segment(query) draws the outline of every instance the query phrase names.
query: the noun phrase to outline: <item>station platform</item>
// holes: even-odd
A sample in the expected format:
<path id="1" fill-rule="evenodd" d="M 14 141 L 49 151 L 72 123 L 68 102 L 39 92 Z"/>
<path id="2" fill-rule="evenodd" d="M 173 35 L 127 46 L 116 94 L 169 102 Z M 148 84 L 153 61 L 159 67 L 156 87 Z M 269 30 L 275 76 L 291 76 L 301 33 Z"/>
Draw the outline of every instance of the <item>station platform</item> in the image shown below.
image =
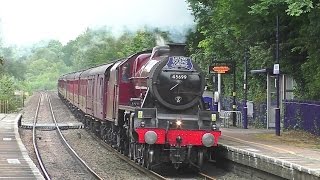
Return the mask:
<path id="1" fill-rule="evenodd" d="M 224 149 L 224 157 L 229 160 L 247 166 L 267 172 L 286 179 L 312 179 L 320 179 L 320 143 L 317 137 L 314 141 L 308 137 L 303 137 L 302 133 L 296 132 L 293 134 L 288 134 L 284 133 L 280 136 L 275 136 L 275 130 L 257 129 L 224 128 L 221 128 L 222 135 L 218 145 Z"/>
<path id="2" fill-rule="evenodd" d="M 21 114 L 0 114 L 0 142 L 1 140 L 0 147 L 0 179 L 44 179 L 40 172 L 28 155 L 28 153 L 20 138 L 18 131 L 18 121 L 21 117 Z"/>

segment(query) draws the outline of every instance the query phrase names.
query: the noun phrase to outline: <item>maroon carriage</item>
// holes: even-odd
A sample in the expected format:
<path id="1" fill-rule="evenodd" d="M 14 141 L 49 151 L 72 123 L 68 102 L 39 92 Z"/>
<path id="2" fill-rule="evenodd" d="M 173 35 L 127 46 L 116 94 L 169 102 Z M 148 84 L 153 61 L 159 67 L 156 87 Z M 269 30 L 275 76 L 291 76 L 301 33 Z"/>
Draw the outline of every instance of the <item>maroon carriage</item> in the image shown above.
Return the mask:
<path id="1" fill-rule="evenodd" d="M 74 105 L 74 96 L 75 98 L 74 94 L 76 81 L 75 83 L 75 75 L 78 73 L 71 73 L 67 75 L 66 76 L 66 98 L 69 102 L 70 103 L 73 105 Z"/>
<path id="2" fill-rule="evenodd" d="M 59 96 L 63 98 L 66 97 L 67 92 L 66 91 L 66 76 L 68 75 L 64 75 L 60 77 L 58 81 L 58 92 Z"/>

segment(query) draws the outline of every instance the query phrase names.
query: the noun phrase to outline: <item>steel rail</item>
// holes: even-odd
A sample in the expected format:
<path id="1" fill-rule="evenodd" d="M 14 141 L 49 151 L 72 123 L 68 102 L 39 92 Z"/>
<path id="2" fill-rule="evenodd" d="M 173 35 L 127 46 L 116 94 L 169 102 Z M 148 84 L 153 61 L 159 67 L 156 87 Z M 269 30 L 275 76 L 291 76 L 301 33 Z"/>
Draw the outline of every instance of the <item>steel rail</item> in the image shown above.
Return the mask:
<path id="1" fill-rule="evenodd" d="M 132 160 L 129 157 L 125 156 L 115 149 L 108 144 L 107 144 L 102 140 L 94 134 L 93 135 L 90 131 L 89 133 L 91 136 L 93 138 L 101 145 L 110 151 L 111 151 L 118 157 L 126 162 L 133 167 L 144 173 L 150 178 L 160 180 L 158 179 L 164 180 L 169 179 L 157 173 L 151 170 L 149 170 L 143 167 Z M 203 172 L 199 172 L 198 175 L 204 179 L 207 180 L 216 180 L 216 178 L 205 174 Z"/>
<path id="2" fill-rule="evenodd" d="M 50 110 L 52 118 L 53 119 L 57 130 L 59 134 L 61 139 L 62 139 L 64 143 L 72 153 L 77 159 L 77 160 L 81 162 L 81 163 L 90 173 L 93 176 L 97 179 L 102 179 L 100 180 L 104 179 L 101 177 L 92 169 L 87 164 L 76 152 L 69 144 L 62 133 L 59 127 L 54 114 L 53 111 L 52 105 L 51 104 L 51 100 L 50 98 L 46 93 L 48 101 L 49 102 Z"/>
<path id="3" fill-rule="evenodd" d="M 151 170 L 149 170 L 143 167 L 132 160 L 129 157 L 125 156 L 105 142 L 94 134 L 92 132 L 88 131 L 92 138 L 96 140 L 100 145 L 106 148 L 106 149 L 110 151 L 118 157 L 129 164 L 130 165 L 146 175 L 150 178 L 153 179 L 160 180 L 158 179 L 164 180 L 168 179 L 167 178 Z M 198 175 L 206 180 L 216 180 L 216 178 L 212 177 L 201 172 L 199 172 Z M 54 120 L 54 114 L 52 114 Z M 59 133 L 61 133 L 60 130 L 59 128 Z M 51 107 L 51 102 L 50 104 L 50 109 Z"/>
<path id="4" fill-rule="evenodd" d="M 216 180 L 216 178 L 212 177 L 201 172 L 199 172 L 199 175 L 203 177 L 204 177 L 205 180 Z"/>
<path id="5" fill-rule="evenodd" d="M 118 157 L 126 162 L 130 165 L 138 170 L 143 173 L 147 175 L 149 178 L 158 180 L 161 179 L 166 179 L 165 177 L 153 171 L 147 169 L 136 163 L 132 160 L 129 157 L 125 156 L 112 147 L 108 144 L 107 144 L 102 140 L 98 137 L 90 132 L 89 133 L 93 139 L 95 139 L 97 142 L 108 150 L 112 152 Z"/>
<path id="6" fill-rule="evenodd" d="M 37 107 L 35 116 L 34 117 L 33 128 L 32 132 L 34 133 L 32 133 L 33 145 L 34 149 L 38 162 L 40 166 L 41 171 L 43 174 L 45 178 L 45 179 L 50 180 L 51 180 L 51 179 L 43 163 L 41 156 L 39 152 L 37 143 L 36 138 L 36 126 L 39 112 L 41 101 L 43 95 L 41 92 L 40 95 Z"/>

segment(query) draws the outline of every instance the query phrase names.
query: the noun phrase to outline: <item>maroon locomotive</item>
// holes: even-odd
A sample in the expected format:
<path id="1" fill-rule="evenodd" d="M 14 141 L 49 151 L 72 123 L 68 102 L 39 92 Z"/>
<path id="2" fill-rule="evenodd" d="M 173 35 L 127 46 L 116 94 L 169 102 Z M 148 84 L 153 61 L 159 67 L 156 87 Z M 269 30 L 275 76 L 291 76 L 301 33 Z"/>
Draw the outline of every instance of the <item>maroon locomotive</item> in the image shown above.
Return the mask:
<path id="1" fill-rule="evenodd" d="M 204 160 L 204 155 L 216 147 L 221 133 L 216 124 L 219 113 L 206 110 L 202 99 L 205 83 L 205 78 L 198 65 L 185 55 L 183 44 L 170 44 L 165 46 L 158 46 L 148 51 L 139 52 L 128 57 L 111 63 L 64 75 L 58 81 L 59 96 L 68 103 L 71 108 L 85 125 L 105 141 L 137 162 L 148 168 L 163 162 L 171 162 L 177 169 L 183 164 L 201 167 Z"/>

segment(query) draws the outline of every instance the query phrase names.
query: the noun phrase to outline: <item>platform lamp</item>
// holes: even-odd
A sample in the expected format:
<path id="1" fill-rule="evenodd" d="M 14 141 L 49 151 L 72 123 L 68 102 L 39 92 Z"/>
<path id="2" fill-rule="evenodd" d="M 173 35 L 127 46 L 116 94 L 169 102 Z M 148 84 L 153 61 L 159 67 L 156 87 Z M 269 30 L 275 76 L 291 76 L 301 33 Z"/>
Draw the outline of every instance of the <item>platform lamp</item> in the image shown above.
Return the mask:
<path id="1" fill-rule="evenodd" d="M 275 111 L 275 132 L 277 136 L 280 136 L 280 107 L 279 109 L 280 103 L 280 92 L 279 94 L 280 86 L 280 81 L 279 83 L 280 77 L 279 59 L 279 16 L 277 13 L 276 18 L 276 63 L 274 66 L 273 73 L 277 75 L 276 78 L 276 102 L 277 100 Z"/>
<path id="2" fill-rule="evenodd" d="M 248 125 L 248 120 L 247 115 L 248 111 L 247 102 L 247 95 L 248 81 L 248 77 L 247 77 L 248 75 L 247 70 L 248 72 L 248 64 L 247 49 L 246 49 L 244 53 L 244 63 L 245 61 L 244 68 L 244 88 L 243 86 L 244 90 L 244 100 L 243 117 L 243 128 L 245 129 L 249 128 L 247 127 Z"/>

